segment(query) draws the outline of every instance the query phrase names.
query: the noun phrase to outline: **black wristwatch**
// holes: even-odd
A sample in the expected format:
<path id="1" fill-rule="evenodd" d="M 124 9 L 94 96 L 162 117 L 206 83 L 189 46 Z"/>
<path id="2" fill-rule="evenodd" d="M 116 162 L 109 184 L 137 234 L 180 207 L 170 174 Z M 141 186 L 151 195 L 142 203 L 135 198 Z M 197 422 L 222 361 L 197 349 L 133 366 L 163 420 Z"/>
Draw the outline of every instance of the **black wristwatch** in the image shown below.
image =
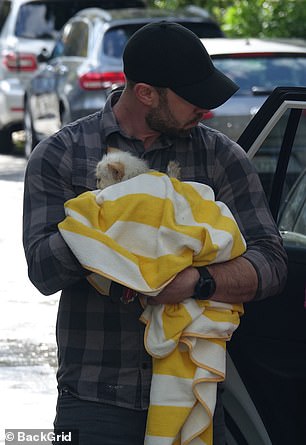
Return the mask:
<path id="1" fill-rule="evenodd" d="M 195 287 L 194 294 L 192 298 L 200 300 L 205 300 L 210 298 L 214 293 L 216 289 L 216 284 L 214 279 L 205 266 L 197 268 L 200 274 L 200 277 Z"/>

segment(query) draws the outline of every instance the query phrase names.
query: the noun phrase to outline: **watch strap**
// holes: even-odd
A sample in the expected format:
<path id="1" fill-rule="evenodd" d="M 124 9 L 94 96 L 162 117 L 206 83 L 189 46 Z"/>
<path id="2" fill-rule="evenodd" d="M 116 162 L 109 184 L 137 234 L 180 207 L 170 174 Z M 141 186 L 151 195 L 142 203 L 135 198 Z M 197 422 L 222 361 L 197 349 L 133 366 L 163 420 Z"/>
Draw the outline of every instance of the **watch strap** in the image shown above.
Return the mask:
<path id="1" fill-rule="evenodd" d="M 206 300 L 210 298 L 214 293 L 216 289 L 216 284 L 214 279 L 207 268 L 207 267 L 203 266 L 202 267 L 198 267 L 197 270 L 199 271 L 200 277 L 197 283 L 196 284 L 194 294 L 192 298 L 202 300 Z"/>

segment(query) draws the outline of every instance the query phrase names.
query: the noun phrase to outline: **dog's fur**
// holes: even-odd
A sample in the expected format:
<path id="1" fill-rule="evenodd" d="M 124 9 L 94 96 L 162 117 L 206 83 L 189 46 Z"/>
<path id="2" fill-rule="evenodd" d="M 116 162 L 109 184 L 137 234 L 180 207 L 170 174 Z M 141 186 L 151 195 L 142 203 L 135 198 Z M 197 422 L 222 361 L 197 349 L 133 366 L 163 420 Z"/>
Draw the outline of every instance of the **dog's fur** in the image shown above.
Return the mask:
<path id="1" fill-rule="evenodd" d="M 97 187 L 102 190 L 108 186 L 127 180 L 141 174 L 146 173 L 151 170 L 145 160 L 135 157 L 131 153 L 122 151 L 116 148 L 109 147 L 106 154 L 105 154 L 97 165 L 96 169 Z M 167 172 L 168 176 L 179 179 L 180 173 L 180 167 L 176 161 L 170 161 L 167 168 Z"/>

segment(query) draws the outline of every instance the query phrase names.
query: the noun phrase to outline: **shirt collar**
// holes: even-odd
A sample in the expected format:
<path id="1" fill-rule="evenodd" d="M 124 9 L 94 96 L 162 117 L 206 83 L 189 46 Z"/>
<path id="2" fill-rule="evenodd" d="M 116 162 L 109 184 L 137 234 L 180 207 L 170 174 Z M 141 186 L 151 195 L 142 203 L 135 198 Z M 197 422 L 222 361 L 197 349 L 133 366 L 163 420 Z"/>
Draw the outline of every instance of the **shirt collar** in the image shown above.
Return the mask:
<path id="1" fill-rule="evenodd" d="M 121 95 L 121 91 L 116 91 L 111 94 L 108 97 L 102 112 L 103 122 L 103 130 L 106 137 L 115 132 L 118 132 L 122 134 L 122 132 L 117 120 L 113 111 L 113 106 L 117 101 Z"/>

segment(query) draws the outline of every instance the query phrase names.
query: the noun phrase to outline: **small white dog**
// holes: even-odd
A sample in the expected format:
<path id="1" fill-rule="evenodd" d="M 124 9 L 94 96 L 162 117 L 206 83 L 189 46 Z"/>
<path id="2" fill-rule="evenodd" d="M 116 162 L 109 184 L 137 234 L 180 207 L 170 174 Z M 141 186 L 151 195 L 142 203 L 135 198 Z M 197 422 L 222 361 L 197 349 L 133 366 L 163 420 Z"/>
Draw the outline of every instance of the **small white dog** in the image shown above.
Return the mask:
<path id="1" fill-rule="evenodd" d="M 141 174 L 146 173 L 151 170 L 147 163 L 144 159 L 137 158 L 128 152 L 122 151 L 116 148 L 109 147 L 106 154 L 102 158 L 97 165 L 96 169 L 97 187 L 102 190 L 109 186 L 129 179 Z M 180 173 L 180 167 L 176 161 L 170 161 L 167 168 L 167 172 L 168 176 L 179 179 Z"/>

